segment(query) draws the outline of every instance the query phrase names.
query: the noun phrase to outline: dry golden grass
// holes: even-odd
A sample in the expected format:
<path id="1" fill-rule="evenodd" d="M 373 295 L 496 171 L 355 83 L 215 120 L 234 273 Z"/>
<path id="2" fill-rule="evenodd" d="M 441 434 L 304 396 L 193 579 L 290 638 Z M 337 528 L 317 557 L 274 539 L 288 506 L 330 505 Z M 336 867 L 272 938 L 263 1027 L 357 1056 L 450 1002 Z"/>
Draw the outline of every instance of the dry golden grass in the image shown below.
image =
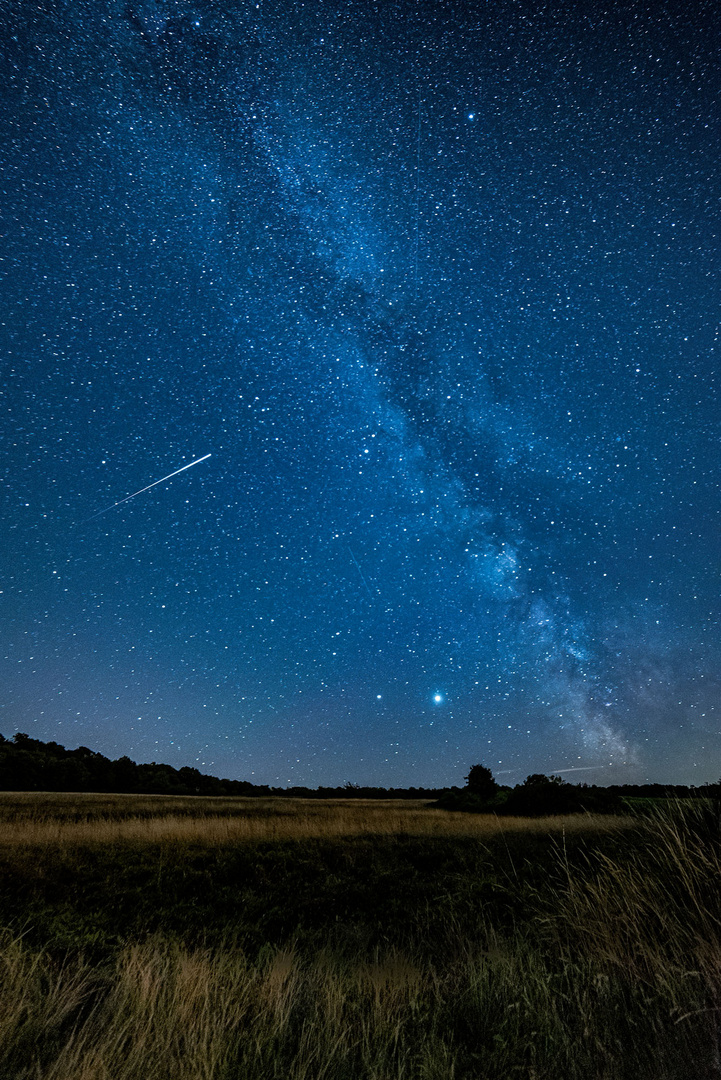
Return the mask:
<path id="1" fill-rule="evenodd" d="M 668 969 L 641 990 L 621 973 L 608 969 L 598 955 L 548 955 L 520 935 L 503 938 L 479 923 L 477 940 L 463 942 L 462 955 L 444 968 L 393 951 L 354 963 L 325 951 L 304 958 L 290 946 L 251 963 L 238 950 L 203 951 L 161 942 L 130 945 L 109 969 L 92 971 L 79 960 L 59 969 L 47 956 L 32 953 L 16 940 L 0 944 L 0 966 L 9 977 L 0 1032 L 0 1075 L 7 1080 L 252 1080 L 496 1080 L 517 1076 L 543 1080 L 715 1080 L 719 1073 L 714 1019 L 702 979 L 685 979 L 683 969 Z"/>
<path id="2" fill-rule="evenodd" d="M 714 1008 L 719 1017 L 719 1049 L 721 1055 L 721 814 L 718 804 L 700 801 L 686 805 L 670 804 L 638 826 L 642 843 L 621 862 L 606 852 L 588 852 L 582 872 L 568 873 L 566 886 L 561 895 L 565 931 L 571 926 L 576 938 L 603 960 L 605 966 L 631 973 L 636 980 L 662 980 L 670 967 L 689 976 L 701 973 L 715 989 Z"/>
<path id="3" fill-rule="evenodd" d="M 436 1040 L 418 1023 L 441 991 L 441 981 L 429 970 L 422 971 L 395 953 L 348 968 L 326 953 L 304 962 L 292 949 L 279 950 L 251 965 L 239 951 L 203 952 L 157 943 L 130 946 L 118 957 L 113 969 L 101 974 L 79 964 L 57 975 L 46 956 L 29 953 L 18 940 L 0 942 L 0 969 L 14 984 L 0 1031 L 0 1067 L 3 1077 L 28 1075 L 54 1080 L 209 1080 L 229 1075 L 251 1078 L 286 1076 L 298 1080 L 319 1080 L 345 1074 L 348 1064 L 362 1076 L 383 1077 L 416 1075 L 417 1058 L 425 1059 Z M 28 1073 L 14 1069 L 13 1043 L 20 1047 Z M 48 1046 L 25 1044 L 28 1031 L 48 1036 Z M 408 1035 L 418 1047 L 403 1047 Z"/>
<path id="4" fill-rule="evenodd" d="M 715 806 L 698 803 L 634 822 L 634 843 L 582 844 L 572 865 L 562 843 L 530 845 L 552 853 L 542 882 L 508 894 L 500 877 L 494 881 L 500 899 L 524 896 L 511 919 L 497 925 L 489 895 L 473 907 L 461 930 L 450 905 L 442 951 L 428 952 L 421 934 L 364 948 L 333 952 L 328 944 L 267 944 L 250 956 L 231 941 L 213 948 L 160 936 L 128 941 L 94 969 L 79 950 L 68 954 L 38 951 L 15 935 L 0 936 L 0 1078 L 7 1080 L 347 1080 L 596 1080 L 720 1080 L 721 1067 L 721 829 Z M 189 800 L 103 796 L 51 796 L 57 811 L 43 806 L 43 795 L 5 796 L 0 811 L 4 843 L 86 845 L 119 841 L 196 840 L 200 843 L 389 834 L 485 838 L 499 832 L 549 834 L 579 830 L 626 829 L 625 820 L 582 816 L 529 821 L 437 812 L 420 803 L 283 800 Z M 70 862 L 95 864 L 97 852 L 84 850 Z"/>
<path id="5" fill-rule="evenodd" d="M 321 839 L 363 836 L 488 837 L 519 832 L 539 834 L 618 830 L 628 827 L 633 819 L 589 814 L 539 818 L 502 818 L 489 814 L 463 814 L 434 809 L 424 800 L 373 800 L 351 799 L 316 800 L 283 798 L 218 798 L 83 794 L 3 793 L 0 797 L 0 847 L 59 845 L 190 843 L 213 845 L 233 843 Z"/>

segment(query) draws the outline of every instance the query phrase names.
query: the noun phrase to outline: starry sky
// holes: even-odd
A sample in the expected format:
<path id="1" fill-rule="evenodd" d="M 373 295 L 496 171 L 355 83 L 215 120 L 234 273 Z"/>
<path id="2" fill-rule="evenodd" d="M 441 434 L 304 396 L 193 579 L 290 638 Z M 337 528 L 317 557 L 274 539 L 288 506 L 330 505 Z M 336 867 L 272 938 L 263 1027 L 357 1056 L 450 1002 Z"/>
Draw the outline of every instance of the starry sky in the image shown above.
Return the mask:
<path id="1" fill-rule="evenodd" d="M 702 0 L 589 3 L 327 0 L 44 0 L 4 3 L 0 106 L 2 481 L 1 730 L 222 775 L 273 784 L 461 785 L 471 763 L 483 762 L 506 784 L 533 772 L 559 772 L 573 781 L 705 783 L 721 776 L 719 416 L 719 26 L 714 4 Z"/>

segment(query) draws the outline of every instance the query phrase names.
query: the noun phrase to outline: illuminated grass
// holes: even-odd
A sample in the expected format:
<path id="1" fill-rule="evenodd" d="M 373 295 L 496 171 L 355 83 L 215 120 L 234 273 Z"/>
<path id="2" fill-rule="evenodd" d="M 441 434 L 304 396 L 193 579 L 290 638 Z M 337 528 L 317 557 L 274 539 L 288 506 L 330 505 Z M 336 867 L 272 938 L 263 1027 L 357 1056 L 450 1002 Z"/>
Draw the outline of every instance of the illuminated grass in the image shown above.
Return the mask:
<path id="1" fill-rule="evenodd" d="M 0 846 L 86 845 L 90 844 L 191 842 L 207 845 L 321 839 L 361 836 L 472 837 L 480 839 L 509 834 L 615 831 L 631 826 L 632 819 L 597 815 L 576 815 L 530 819 L 474 814 L 454 814 L 432 808 L 422 800 L 367 800 L 353 799 L 313 800 L 270 797 L 253 799 L 81 794 L 4 793 L 0 794 Z"/>
<path id="2" fill-rule="evenodd" d="M 201 800 L 100 796 L 13 796 L 2 799 L 3 918 L 16 928 L 0 939 L 0 1076 L 7 1080 L 493 1080 L 717 1080 L 721 1075 L 721 834 L 714 804 L 669 806 L 664 813 L 632 822 L 584 817 L 528 822 L 439 813 L 417 803 Z"/>

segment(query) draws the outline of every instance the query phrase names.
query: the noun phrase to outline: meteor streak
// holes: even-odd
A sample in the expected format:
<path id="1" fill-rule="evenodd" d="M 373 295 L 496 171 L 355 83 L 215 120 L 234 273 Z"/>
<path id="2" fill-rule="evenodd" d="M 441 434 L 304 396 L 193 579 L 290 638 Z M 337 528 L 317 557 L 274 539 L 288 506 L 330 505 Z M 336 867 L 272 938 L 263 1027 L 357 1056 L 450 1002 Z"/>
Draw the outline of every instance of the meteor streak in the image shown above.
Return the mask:
<path id="1" fill-rule="evenodd" d="M 596 765 L 598 766 L 570 767 L 563 769 L 552 769 L 548 775 L 559 775 L 563 773 L 579 771 L 596 771 L 607 768 L 607 765 Z M 513 768 L 515 769 L 497 770 L 495 771 L 495 775 L 506 775 L 521 772 L 521 768 Z"/>
<path id="2" fill-rule="evenodd" d="M 596 765 L 598 766 L 576 767 L 570 767 L 563 769 L 552 770 L 554 775 L 558 775 L 565 773 L 579 771 L 597 771 L 601 769 L 604 769 L 609 766 L 603 765 Z"/>
<path id="3" fill-rule="evenodd" d="M 369 597 L 373 598 L 373 595 L 364 576 L 360 566 L 357 561 L 352 551 L 348 545 L 348 550 L 355 565 L 358 570 L 359 574 L 367 592 L 368 592 Z"/>
<path id="4" fill-rule="evenodd" d="M 213 456 L 209 453 L 185 465 L 178 469 L 131 494 L 92 515 L 86 520 L 90 520 L 107 512 L 124 503 L 155 486 L 164 482 L 195 465 Z"/>

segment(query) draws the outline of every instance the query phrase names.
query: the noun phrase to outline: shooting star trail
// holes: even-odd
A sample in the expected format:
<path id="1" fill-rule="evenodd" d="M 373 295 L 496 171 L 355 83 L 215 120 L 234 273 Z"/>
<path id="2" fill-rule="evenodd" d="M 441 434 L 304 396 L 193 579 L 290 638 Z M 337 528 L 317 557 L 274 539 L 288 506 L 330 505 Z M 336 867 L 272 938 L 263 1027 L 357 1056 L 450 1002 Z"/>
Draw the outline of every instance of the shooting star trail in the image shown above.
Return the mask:
<path id="1" fill-rule="evenodd" d="M 198 458 L 154 482 L 114 503 L 110 506 L 104 508 L 91 516 L 88 521 L 109 511 L 150 489 L 155 486 L 164 482 L 208 458 L 213 455 L 209 453 L 202 457 Z"/>
<path id="2" fill-rule="evenodd" d="M 559 775 L 564 773 L 580 771 L 596 771 L 607 768 L 607 765 L 596 765 L 598 766 L 576 767 L 570 767 L 563 769 L 552 769 L 548 775 Z M 494 771 L 497 776 L 522 772 L 522 768 L 512 768 L 514 769 L 498 770 Z"/>
<path id="3" fill-rule="evenodd" d="M 348 550 L 354 563 L 356 567 L 367 592 L 370 598 L 373 599 L 373 594 L 370 589 L 364 575 L 358 562 L 354 554 L 348 545 Z"/>
<path id="4" fill-rule="evenodd" d="M 580 771 L 596 771 L 607 768 L 607 765 L 596 765 L 598 766 L 578 767 L 570 767 L 563 769 L 557 769 L 552 771 L 554 775 L 559 775 L 564 773 Z"/>

